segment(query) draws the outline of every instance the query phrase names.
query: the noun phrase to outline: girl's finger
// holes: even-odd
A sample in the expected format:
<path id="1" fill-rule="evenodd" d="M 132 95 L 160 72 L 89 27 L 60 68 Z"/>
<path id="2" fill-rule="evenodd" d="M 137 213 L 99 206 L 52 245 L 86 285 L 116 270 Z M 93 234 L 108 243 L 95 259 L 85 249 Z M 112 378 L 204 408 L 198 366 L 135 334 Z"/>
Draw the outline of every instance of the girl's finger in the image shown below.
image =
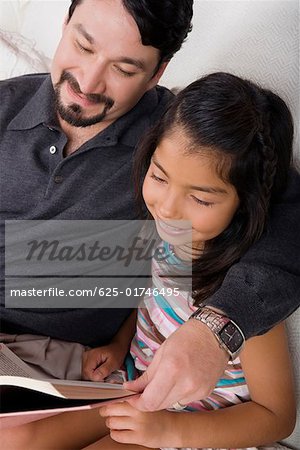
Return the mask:
<path id="1" fill-rule="evenodd" d="M 132 417 L 124 416 L 112 416 L 105 419 L 105 425 L 111 430 L 134 430 L 135 428 L 135 423 Z"/>
<path id="2" fill-rule="evenodd" d="M 132 415 L 129 413 L 133 413 L 134 409 L 129 403 L 124 401 L 124 402 L 115 403 L 101 407 L 100 406 L 99 412 L 102 417 L 117 416 L 121 416 Z"/>
<path id="3" fill-rule="evenodd" d="M 115 430 L 111 430 L 110 433 L 111 438 L 117 442 L 127 444 L 136 444 L 136 433 L 130 430 L 121 430 L 123 431 Z"/>
<path id="4" fill-rule="evenodd" d="M 94 370 L 92 376 L 93 376 L 92 380 L 95 381 L 100 381 L 102 380 L 112 373 L 115 368 L 114 362 L 108 359 L 102 364 Z"/>

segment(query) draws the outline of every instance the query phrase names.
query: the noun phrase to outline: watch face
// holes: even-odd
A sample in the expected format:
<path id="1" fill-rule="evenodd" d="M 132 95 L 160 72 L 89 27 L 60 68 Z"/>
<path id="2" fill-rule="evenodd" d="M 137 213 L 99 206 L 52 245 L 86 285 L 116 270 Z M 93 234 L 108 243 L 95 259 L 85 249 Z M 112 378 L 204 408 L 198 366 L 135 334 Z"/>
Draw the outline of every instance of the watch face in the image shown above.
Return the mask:
<path id="1" fill-rule="evenodd" d="M 243 337 L 239 331 L 233 323 L 229 322 L 228 324 L 224 326 L 224 327 L 219 334 L 219 337 L 229 350 L 230 352 L 234 353 L 240 348 L 243 343 Z"/>

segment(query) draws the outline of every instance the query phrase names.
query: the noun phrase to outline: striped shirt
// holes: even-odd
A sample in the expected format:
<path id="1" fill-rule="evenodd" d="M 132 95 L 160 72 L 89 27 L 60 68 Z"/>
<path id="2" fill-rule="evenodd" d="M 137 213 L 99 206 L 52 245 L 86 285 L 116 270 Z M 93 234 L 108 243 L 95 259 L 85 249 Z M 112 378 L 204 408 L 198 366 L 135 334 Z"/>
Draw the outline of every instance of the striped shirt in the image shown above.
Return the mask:
<path id="1" fill-rule="evenodd" d="M 193 300 L 189 292 L 183 290 L 170 292 L 170 284 L 168 279 L 161 276 L 162 271 L 161 264 L 153 258 L 152 265 L 152 289 L 149 289 L 143 300 L 138 310 L 137 327 L 136 334 L 131 345 L 131 353 L 138 371 L 145 371 L 151 362 L 157 349 L 178 327 L 186 321 L 197 308 L 193 304 Z M 186 410 L 188 411 L 217 409 L 229 406 L 249 400 L 249 393 L 241 366 L 239 358 L 237 358 L 233 361 L 229 361 L 225 371 L 212 393 L 205 399 L 195 401 L 187 405 Z M 175 266 L 179 267 L 183 264 L 174 254 L 168 243 L 163 243 L 165 252 L 167 253 L 166 263 L 170 267 Z"/>

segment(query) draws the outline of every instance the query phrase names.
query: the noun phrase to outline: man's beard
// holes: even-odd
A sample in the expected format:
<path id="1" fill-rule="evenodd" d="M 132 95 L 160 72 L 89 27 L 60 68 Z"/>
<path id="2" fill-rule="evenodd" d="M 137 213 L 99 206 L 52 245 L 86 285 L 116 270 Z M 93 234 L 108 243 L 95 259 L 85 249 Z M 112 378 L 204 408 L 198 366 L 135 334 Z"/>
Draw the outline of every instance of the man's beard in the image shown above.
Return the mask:
<path id="1" fill-rule="evenodd" d="M 114 105 L 114 101 L 112 99 L 101 94 L 83 94 L 77 81 L 72 74 L 64 70 L 59 81 L 54 87 L 55 95 L 55 107 L 61 118 L 71 125 L 77 127 L 87 127 L 103 121 L 108 111 Z M 96 104 L 104 104 L 104 108 L 102 112 L 96 115 L 89 117 L 84 117 L 82 113 L 83 109 L 79 104 L 73 103 L 67 106 L 62 103 L 61 96 L 61 87 L 64 82 L 68 82 L 72 90 L 79 95 L 84 95 L 89 102 Z"/>

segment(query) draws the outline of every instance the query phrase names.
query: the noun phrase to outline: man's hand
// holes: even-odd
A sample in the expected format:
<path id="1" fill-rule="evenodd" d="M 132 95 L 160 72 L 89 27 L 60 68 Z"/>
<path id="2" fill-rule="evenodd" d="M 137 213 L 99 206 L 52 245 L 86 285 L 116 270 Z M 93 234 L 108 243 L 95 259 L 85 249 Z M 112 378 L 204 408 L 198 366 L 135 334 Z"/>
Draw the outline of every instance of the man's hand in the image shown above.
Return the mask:
<path id="1" fill-rule="evenodd" d="M 163 343 L 156 353 L 152 362 L 145 373 L 138 379 L 124 384 L 125 389 L 143 393 L 134 403 L 135 407 L 143 411 L 153 411 L 167 408 L 178 402 L 184 404 L 207 397 L 212 390 L 223 373 L 229 357 L 224 350 L 220 348 L 215 337 L 208 327 L 195 319 L 191 319 L 184 324 Z"/>
<path id="2" fill-rule="evenodd" d="M 112 439 L 120 443 L 133 444 L 154 448 L 172 446 L 181 447 L 179 437 L 180 427 L 178 423 L 178 414 L 167 411 L 146 412 L 142 412 L 132 406 L 130 398 L 127 401 L 119 403 L 113 403 L 100 408 L 100 415 L 106 418 L 105 424 L 110 430 L 110 435 Z"/>
<path id="3" fill-rule="evenodd" d="M 84 380 L 101 381 L 109 375 L 115 370 L 119 369 L 124 361 L 125 355 L 123 349 L 116 343 L 112 343 L 109 345 L 95 348 L 84 352 L 82 360 L 82 377 Z"/>

